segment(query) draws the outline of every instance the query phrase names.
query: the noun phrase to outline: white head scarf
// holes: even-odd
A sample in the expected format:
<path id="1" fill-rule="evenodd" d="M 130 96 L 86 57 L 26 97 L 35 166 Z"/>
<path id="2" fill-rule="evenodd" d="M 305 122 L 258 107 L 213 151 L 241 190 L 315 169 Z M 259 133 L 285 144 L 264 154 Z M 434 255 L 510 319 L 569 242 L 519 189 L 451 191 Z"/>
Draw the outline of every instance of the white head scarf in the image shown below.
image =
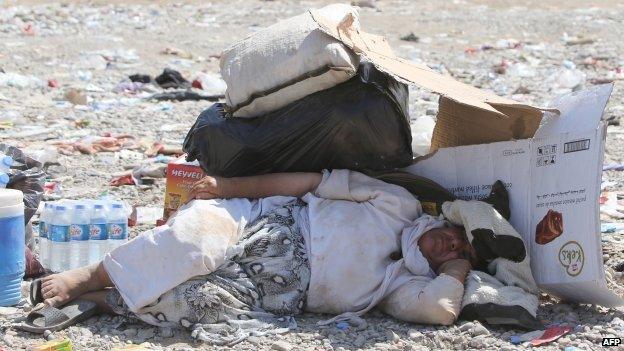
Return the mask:
<path id="1" fill-rule="evenodd" d="M 403 258 L 389 265 L 386 270 L 384 279 L 381 285 L 373 294 L 370 302 L 367 306 L 360 310 L 355 312 L 346 312 L 327 320 L 318 322 L 319 325 L 324 325 L 340 321 L 347 321 L 351 319 L 362 315 L 374 307 L 403 283 L 396 280 L 405 268 L 412 274 L 420 276 L 430 276 L 433 274 L 427 260 L 422 254 L 418 245 L 418 240 L 427 230 L 449 226 L 447 221 L 425 214 L 423 214 L 409 226 L 403 229 L 401 240 L 401 247 Z"/>

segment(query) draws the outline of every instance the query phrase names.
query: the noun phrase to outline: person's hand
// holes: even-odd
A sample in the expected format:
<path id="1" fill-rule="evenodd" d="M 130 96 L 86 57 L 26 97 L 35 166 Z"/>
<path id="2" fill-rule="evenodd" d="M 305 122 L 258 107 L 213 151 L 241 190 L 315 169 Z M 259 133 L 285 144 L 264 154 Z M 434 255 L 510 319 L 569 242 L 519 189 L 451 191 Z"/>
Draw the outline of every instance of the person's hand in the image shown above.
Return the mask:
<path id="1" fill-rule="evenodd" d="M 442 263 L 438 269 L 438 275 L 443 273 L 451 276 L 455 278 L 463 284 L 468 273 L 472 268 L 470 261 L 466 259 L 453 259 Z"/>
<path id="2" fill-rule="evenodd" d="M 204 199 L 227 198 L 232 197 L 231 186 L 231 180 L 227 178 L 206 176 L 192 185 L 190 192 L 188 201 L 195 199 Z"/>

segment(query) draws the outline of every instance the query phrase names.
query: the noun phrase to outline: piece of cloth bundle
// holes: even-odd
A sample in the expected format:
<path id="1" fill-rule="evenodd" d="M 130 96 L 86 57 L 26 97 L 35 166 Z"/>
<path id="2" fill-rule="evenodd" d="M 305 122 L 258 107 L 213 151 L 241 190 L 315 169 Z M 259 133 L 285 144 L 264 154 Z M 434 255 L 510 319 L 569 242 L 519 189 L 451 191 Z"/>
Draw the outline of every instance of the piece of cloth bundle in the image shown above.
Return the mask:
<path id="1" fill-rule="evenodd" d="M 457 200 L 450 202 L 445 202 L 442 206 L 444 217 L 454 224 L 464 226 L 469 240 L 480 258 L 487 261 L 487 272 L 471 271 L 466 280 L 461 317 L 468 319 L 480 319 L 492 324 L 504 324 L 529 329 L 534 329 L 542 327 L 536 318 L 538 303 L 538 289 L 531 271 L 528 252 L 522 238 L 506 219 L 489 204 L 481 201 L 472 201 Z"/>

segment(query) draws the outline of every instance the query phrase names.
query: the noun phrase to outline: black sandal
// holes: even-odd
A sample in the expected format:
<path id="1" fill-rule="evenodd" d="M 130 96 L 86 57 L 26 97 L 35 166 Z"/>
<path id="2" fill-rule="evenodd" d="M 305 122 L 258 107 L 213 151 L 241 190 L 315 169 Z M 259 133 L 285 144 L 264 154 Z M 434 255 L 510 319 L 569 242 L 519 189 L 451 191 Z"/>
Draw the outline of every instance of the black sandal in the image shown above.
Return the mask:
<path id="1" fill-rule="evenodd" d="M 34 333 L 44 333 L 45 330 L 56 331 L 61 330 L 85 320 L 94 315 L 98 309 L 97 304 L 93 302 L 79 299 L 69 303 L 60 308 L 50 306 L 46 306 L 41 309 L 30 312 L 24 321 L 13 325 L 15 328 Z"/>

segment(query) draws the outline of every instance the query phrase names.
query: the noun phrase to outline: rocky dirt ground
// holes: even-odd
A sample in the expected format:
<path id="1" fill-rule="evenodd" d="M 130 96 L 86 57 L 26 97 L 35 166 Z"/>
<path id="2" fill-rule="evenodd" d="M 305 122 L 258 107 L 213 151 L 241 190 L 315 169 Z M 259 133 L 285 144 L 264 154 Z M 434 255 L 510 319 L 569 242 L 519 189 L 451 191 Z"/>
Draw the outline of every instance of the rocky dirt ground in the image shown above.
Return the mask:
<path id="1" fill-rule="evenodd" d="M 0 1 L 0 67 L 6 74 L 0 73 L 0 141 L 31 150 L 49 150 L 60 165 L 50 168 L 50 180 L 60 185 L 49 198 L 95 198 L 107 193 L 136 206 L 162 206 L 165 180 L 157 179 L 154 185 L 109 187 L 111 177 L 146 158 L 141 151 L 111 153 L 55 155 L 53 141 L 70 141 L 107 132 L 132 134 L 148 145 L 155 140 L 178 146 L 196 117 L 210 102 L 154 102 L 146 99 L 152 92 L 115 92 L 115 87 L 133 73 L 158 74 L 167 66 L 178 70 L 191 80 L 200 72 L 218 73 L 218 55 L 223 48 L 255 30 L 330 1 L 269 1 L 247 0 L 211 1 Z M 386 35 L 399 55 L 452 75 L 460 80 L 507 97 L 541 106 L 557 95 L 602 82 L 617 81 L 604 117 L 610 122 L 605 163 L 623 162 L 624 130 L 619 124 L 624 112 L 624 40 L 624 4 L 618 1 L 540 1 L 464 0 L 442 1 L 381 0 L 360 2 L 362 23 L 366 31 Z M 255 337 L 233 347 L 242 350 L 334 350 L 521 349 L 525 346 L 510 344 L 510 337 L 522 331 L 490 327 L 471 322 L 460 322 L 450 328 L 408 324 L 371 312 L 364 327 L 340 330 L 334 326 L 318 328 L 315 324 L 321 316 L 305 315 L 298 319 L 299 327 L 288 335 Z M 106 350 L 140 344 L 154 350 L 227 349 L 191 343 L 187 331 L 155 328 L 119 317 L 100 316 L 46 337 L 50 339 L 69 337 L 77 350 Z M 574 330 L 543 349 L 599 349 L 603 336 L 624 336 L 624 310 L 561 303 L 544 295 L 538 317 L 547 324 L 567 324 Z M 10 319 L 29 310 L 25 303 L 15 308 L 0 308 L 0 349 L 17 350 L 42 342 L 44 338 L 10 329 Z M 410 110 L 413 122 L 436 115 L 436 95 L 411 87 Z M 619 233 L 603 235 L 604 258 L 614 283 L 622 276 L 614 270 L 624 259 Z M 607 191 L 622 192 L 624 182 L 621 171 L 604 172 L 603 180 L 609 180 Z M 86 105 L 73 105 L 65 95 L 73 87 L 86 97 Z M 162 52 L 167 48 L 179 49 L 177 55 Z M 58 81 L 58 87 L 48 87 L 50 78 Z M 151 226 L 134 227 L 133 235 Z M 413 32 L 412 41 L 399 39 Z M 605 215 L 604 222 L 618 221 Z"/>

